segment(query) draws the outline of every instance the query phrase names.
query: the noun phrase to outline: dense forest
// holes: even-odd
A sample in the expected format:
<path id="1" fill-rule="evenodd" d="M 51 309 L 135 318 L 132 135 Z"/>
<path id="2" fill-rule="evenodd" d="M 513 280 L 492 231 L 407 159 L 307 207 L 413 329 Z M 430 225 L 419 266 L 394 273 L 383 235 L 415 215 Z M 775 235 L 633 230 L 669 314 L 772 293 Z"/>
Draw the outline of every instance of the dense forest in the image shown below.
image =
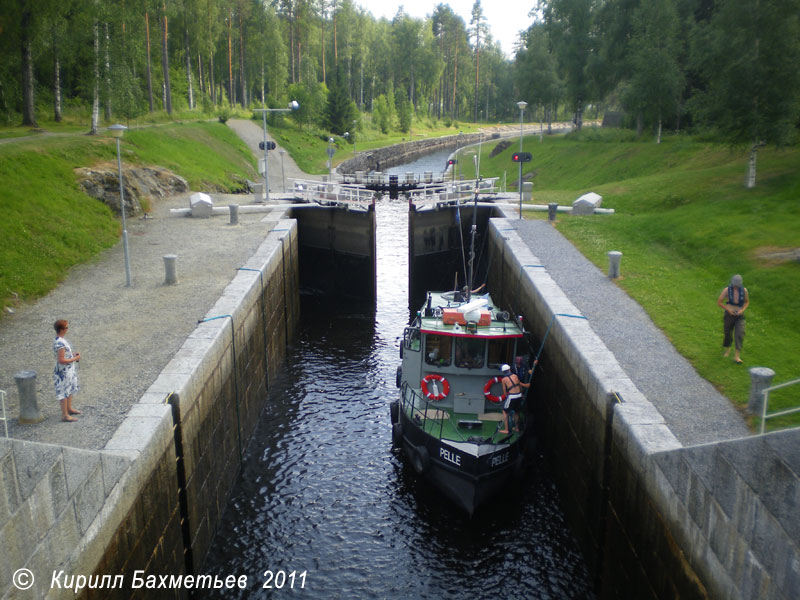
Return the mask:
<path id="1" fill-rule="evenodd" d="M 96 132 L 99 123 L 133 118 L 148 112 L 196 110 L 211 113 L 230 107 L 285 106 L 288 99 L 301 102 L 295 120 L 340 134 L 365 112 L 383 130 L 408 130 L 412 117 L 483 122 L 518 120 L 517 100 L 527 101 L 525 119 L 547 121 L 567 114 L 580 129 L 586 113 L 593 118 L 610 109 L 624 112 L 628 124 L 659 139 L 663 128 L 680 130 L 692 127 L 712 130 L 726 141 L 751 147 L 753 166 L 759 145 L 792 143 L 797 136 L 800 107 L 800 0 L 529 0 L 535 23 L 517 39 L 513 58 L 507 58 L 492 38 L 479 0 L 475 1 L 467 23 L 446 4 L 433 5 L 426 20 L 409 17 L 400 5 L 393 19 L 377 19 L 351 0 L 6 0 L 0 19 L 0 118 L 8 124 L 36 125 L 40 114 L 58 122 L 69 108 L 91 109 L 91 131 Z"/>

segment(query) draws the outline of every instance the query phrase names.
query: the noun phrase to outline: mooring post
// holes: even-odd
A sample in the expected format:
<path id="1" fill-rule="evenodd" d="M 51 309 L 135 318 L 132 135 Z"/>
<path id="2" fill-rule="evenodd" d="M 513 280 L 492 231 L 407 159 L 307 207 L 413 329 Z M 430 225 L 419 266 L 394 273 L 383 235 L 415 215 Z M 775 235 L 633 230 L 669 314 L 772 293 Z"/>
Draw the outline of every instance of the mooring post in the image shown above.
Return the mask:
<path id="1" fill-rule="evenodd" d="M 163 257 L 165 268 L 165 285 L 174 285 L 178 283 L 177 274 L 177 255 L 166 255 Z"/>
<path id="2" fill-rule="evenodd" d="M 775 373 L 772 369 L 764 367 L 754 367 L 749 369 L 749 373 L 751 378 L 751 385 L 748 405 L 747 409 L 750 414 L 761 415 L 764 407 L 764 402 L 763 391 L 771 386 Z"/>
<path id="3" fill-rule="evenodd" d="M 238 218 L 239 210 L 238 212 L 239 207 L 238 204 L 230 204 L 229 206 L 230 216 L 230 220 L 229 225 L 238 225 L 239 221 Z"/>
<path id="4" fill-rule="evenodd" d="M 549 203 L 548 206 L 548 219 L 552 222 L 556 220 L 557 209 L 558 205 L 557 203 Z"/>
<path id="5" fill-rule="evenodd" d="M 622 253 L 618 251 L 608 251 L 609 263 L 609 267 L 608 276 L 612 279 L 616 279 L 620 277 L 620 265 L 621 261 Z"/>
<path id="6" fill-rule="evenodd" d="M 36 372 L 31 370 L 23 370 L 14 374 L 14 378 L 18 389 L 19 399 L 19 423 L 24 424 L 34 424 L 43 421 L 44 417 L 39 409 L 36 388 Z"/>

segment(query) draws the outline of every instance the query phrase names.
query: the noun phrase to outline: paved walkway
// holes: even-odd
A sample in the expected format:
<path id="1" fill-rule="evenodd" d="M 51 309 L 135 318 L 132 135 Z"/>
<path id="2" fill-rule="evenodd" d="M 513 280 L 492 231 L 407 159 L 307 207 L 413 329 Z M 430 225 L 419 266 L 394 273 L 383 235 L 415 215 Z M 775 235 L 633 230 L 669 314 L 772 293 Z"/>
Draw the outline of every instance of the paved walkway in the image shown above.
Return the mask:
<path id="1" fill-rule="evenodd" d="M 169 209 L 188 207 L 188 194 L 154 202 L 151 219 L 128 218 L 132 287 L 125 287 L 124 261 L 121 243 L 65 274 L 64 282 L 36 303 L 19 307 L 13 315 L 5 315 L 0 324 L 0 389 L 8 392 L 9 435 L 13 438 L 91 449 L 103 448 L 131 406 L 135 404 L 215 302 L 242 264 L 252 255 L 284 212 L 281 208 L 269 213 L 239 213 L 239 226 L 230 226 L 227 215 L 201 219 L 171 216 Z M 60 410 L 52 385 L 54 322 L 61 317 L 71 323 L 67 338 L 82 358 L 79 367 L 80 391 L 76 394 L 73 405 L 84 412 L 75 423 L 60 422 Z M 38 399 L 45 421 L 35 425 L 18 425 L 18 394 L 13 375 L 20 370 L 36 370 Z M 253 121 L 229 121 L 230 125 L 256 152 L 262 129 Z M 164 286 L 164 255 L 177 254 L 178 283 L 174 286 Z M 251 204 L 253 195 L 211 195 L 216 205 Z M 286 154 L 287 177 L 306 177 Z M 280 185 L 280 170 L 269 177 Z"/>
<path id="2" fill-rule="evenodd" d="M 587 317 L 593 329 L 613 354 L 633 382 L 662 415 L 675 436 L 685 446 L 743 437 L 751 435 L 742 417 L 729 400 L 698 374 L 686 359 L 678 353 L 641 307 L 599 269 L 575 249 L 549 222 L 540 220 L 514 220 L 514 224 L 521 237 L 575 306 Z"/>

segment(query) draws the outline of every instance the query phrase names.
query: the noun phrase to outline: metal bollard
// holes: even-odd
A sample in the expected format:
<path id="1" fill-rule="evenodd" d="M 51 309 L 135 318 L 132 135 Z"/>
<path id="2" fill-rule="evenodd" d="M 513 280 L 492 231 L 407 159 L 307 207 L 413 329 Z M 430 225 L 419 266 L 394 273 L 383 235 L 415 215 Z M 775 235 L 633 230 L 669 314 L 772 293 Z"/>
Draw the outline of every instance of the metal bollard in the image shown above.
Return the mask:
<path id="1" fill-rule="evenodd" d="M 549 203 L 548 206 L 548 218 L 551 222 L 556 220 L 557 209 L 558 205 L 557 203 Z"/>
<path id="2" fill-rule="evenodd" d="M 620 277 L 620 265 L 621 261 L 622 253 L 617 251 L 608 251 L 609 263 L 609 267 L 608 276 L 612 279 L 616 279 Z"/>
<path id="3" fill-rule="evenodd" d="M 764 367 L 754 367 L 749 369 L 749 373 L 751 378 L 751 386 L 748 405 L 747 409 L 750 414 L 761 415 L 764 407 L 763 404 L 764 400 L 763 391 L 771 386 L 775 372 L 771 369 Z"/>
<path id="4" fill-rule="evenodd" d="M 238 217 L 238 212 L 239 206 L 236 204 L 230 204 L 229 206 L 230 216 L 230 220 L 229 225 L 238 225 L 239 222 Z"/>
<path id="5" fill-rule="evenodd" d="M 19 423 L 24 424 L 33 424 L 41 422 L 45 418 L 39 409 L 36 388 L 36 372 L 31 370 L 24 370 L 15 373 L 14 378 L 18 389 L 19 397 Z"/>
<path id="6" fill-rule="evenodd" d="M 177 259 L 177 255 L 166 255 L 163 257 L 165 268 L 165 278 L 164 285 L 174 285 L 178 283 L 177 274 L 177 268 L 176 263 Z"/>

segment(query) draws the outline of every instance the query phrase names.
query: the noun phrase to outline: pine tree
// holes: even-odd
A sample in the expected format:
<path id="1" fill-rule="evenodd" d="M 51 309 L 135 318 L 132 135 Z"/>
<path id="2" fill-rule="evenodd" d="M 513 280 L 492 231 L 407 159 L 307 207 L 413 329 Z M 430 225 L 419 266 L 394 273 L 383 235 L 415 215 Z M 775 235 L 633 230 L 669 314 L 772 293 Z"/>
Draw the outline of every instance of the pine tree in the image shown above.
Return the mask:
<path id="1" fill-rule="evenodd" d="M 337 68 L 335 75 L 332 79 L 325 110 L 325 122 L 330 132 L 340 135 L 349 130 L 357 112 L 354 104 L 350 99 L 346 89 L 342 80 L 341 70 Z"/>

